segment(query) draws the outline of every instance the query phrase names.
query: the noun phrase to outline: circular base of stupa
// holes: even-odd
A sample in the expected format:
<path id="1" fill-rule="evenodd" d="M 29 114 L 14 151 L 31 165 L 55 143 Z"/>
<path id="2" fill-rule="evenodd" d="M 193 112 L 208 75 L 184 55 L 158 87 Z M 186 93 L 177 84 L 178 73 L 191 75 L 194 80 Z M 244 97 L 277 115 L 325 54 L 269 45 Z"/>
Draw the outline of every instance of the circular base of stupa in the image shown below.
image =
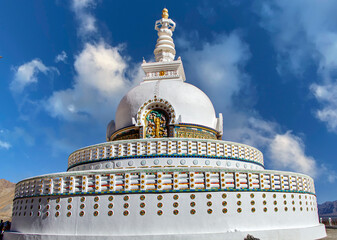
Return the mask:
<path id="1" fill-rule="evenodd" d="M 326 237 L 325 227 L 322 223 L 318 225 L 311 227 L 287 229 L 260 230 L 258 231 L 238 231 L 215 233 L 191 234 L 176 234 L 154 235 L 126 235 L 120 236 L 97 235 L 93 236 L 81 235 L 62 235 L 40 234 L 24 234 L 16 232 L 5 232 L 5 240 L 50 240 L 48 239 L 57 240 L 98 240 L 102 239 L 113 240 L 180 240 L 187 240 L 191 239 L 196 240 L 242 240 L 247 237 L 248 234 L 261 240 L 310 240 L 321 239 Z"/>

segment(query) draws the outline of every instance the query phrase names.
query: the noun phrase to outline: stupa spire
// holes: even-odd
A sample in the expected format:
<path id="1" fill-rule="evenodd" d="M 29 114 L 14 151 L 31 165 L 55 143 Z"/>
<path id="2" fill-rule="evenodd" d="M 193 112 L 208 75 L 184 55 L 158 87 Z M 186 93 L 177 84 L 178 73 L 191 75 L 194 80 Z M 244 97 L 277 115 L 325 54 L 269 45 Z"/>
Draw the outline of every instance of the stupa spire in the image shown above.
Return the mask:
<path id="1" fill-rule="evenodd" d="M 161 19 L 156 21 L 155 24 L 155 28 L 158 32 L 158 37 L 154 52 L 156 62 L 166 62 L 173 61 L 175 57 L 176 52 L 175 49 L 175 45 L 172 38 L 173 32 L 175 29 L 176 25 L 174 21 L 168 18 L 168 11 L 165 7 L 162 11 L 162 17 Z"/>

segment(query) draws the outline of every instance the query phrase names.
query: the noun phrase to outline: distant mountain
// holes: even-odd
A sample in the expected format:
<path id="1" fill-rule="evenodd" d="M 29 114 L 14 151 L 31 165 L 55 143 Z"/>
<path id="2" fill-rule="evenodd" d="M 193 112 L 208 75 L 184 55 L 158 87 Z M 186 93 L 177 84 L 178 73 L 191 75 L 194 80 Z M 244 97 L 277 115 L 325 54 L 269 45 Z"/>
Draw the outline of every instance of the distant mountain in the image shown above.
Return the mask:
<path id="1" fill-rule="evenodd" d="M 322 204 L 318 204 L 318 212 L 320 217 L 337 217 L 337 199 L 336 201 L 330 202 L 326 202 Z"/>
<path id="2" fill-rule="evenodd" d="M 10 182 L 4 179 L 0 179 L 0 219 L 5 220 L 3 221 L 11 220 L 12 211 L 14 194 L 15 188 L 15 183 Z"/>

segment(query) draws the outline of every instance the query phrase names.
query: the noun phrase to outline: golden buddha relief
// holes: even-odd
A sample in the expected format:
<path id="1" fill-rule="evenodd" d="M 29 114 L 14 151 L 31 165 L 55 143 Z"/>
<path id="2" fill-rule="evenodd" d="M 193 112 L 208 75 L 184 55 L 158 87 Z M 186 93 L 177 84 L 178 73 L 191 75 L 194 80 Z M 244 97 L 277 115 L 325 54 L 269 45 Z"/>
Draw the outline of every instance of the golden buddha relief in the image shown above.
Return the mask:
<path id="1" fill-rule="evenodd" d="M 168 120 L 165 112 L 159 109 L 156 109 L 149 112 L 146 117 L 146 130 L 145 134 L 146 138 L 157 138 L 168 137 L 168 128 L 167 126 Z"/>

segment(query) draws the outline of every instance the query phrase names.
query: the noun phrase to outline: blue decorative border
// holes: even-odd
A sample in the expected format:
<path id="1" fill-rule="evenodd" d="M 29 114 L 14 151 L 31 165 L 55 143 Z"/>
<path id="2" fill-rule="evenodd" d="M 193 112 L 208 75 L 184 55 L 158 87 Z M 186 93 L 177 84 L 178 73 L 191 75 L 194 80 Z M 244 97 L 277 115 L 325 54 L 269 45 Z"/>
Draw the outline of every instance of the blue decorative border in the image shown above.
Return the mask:
<path id="1" fill-rule="evenodd" d="M 264 165 L 258 162 L 241 158 L 226 157 L 216 156 L 209 156 L 205 155 L 205 156 L 193 154 L 189 155 L 184 154 L 178 155 L 180 154 L 171 154 L 173 155 L 165 154 L 156 154 L 152 155 L 146 155 L 126 156 L 110 158 L 103 158 L 95 160 L 87 161 L 83 161 L 79 163 L 74 164 L 67 168 L 67 171 L 75 167 L 80 166 L 84 164 L 101 162 L 115 160 L 131 159 L 148 158 L 204 158 L 209 159 L 228 160 L 233 160 L 241 162 L 250 163 L 256 164 L 260 166 L 264 169 Z"/>

